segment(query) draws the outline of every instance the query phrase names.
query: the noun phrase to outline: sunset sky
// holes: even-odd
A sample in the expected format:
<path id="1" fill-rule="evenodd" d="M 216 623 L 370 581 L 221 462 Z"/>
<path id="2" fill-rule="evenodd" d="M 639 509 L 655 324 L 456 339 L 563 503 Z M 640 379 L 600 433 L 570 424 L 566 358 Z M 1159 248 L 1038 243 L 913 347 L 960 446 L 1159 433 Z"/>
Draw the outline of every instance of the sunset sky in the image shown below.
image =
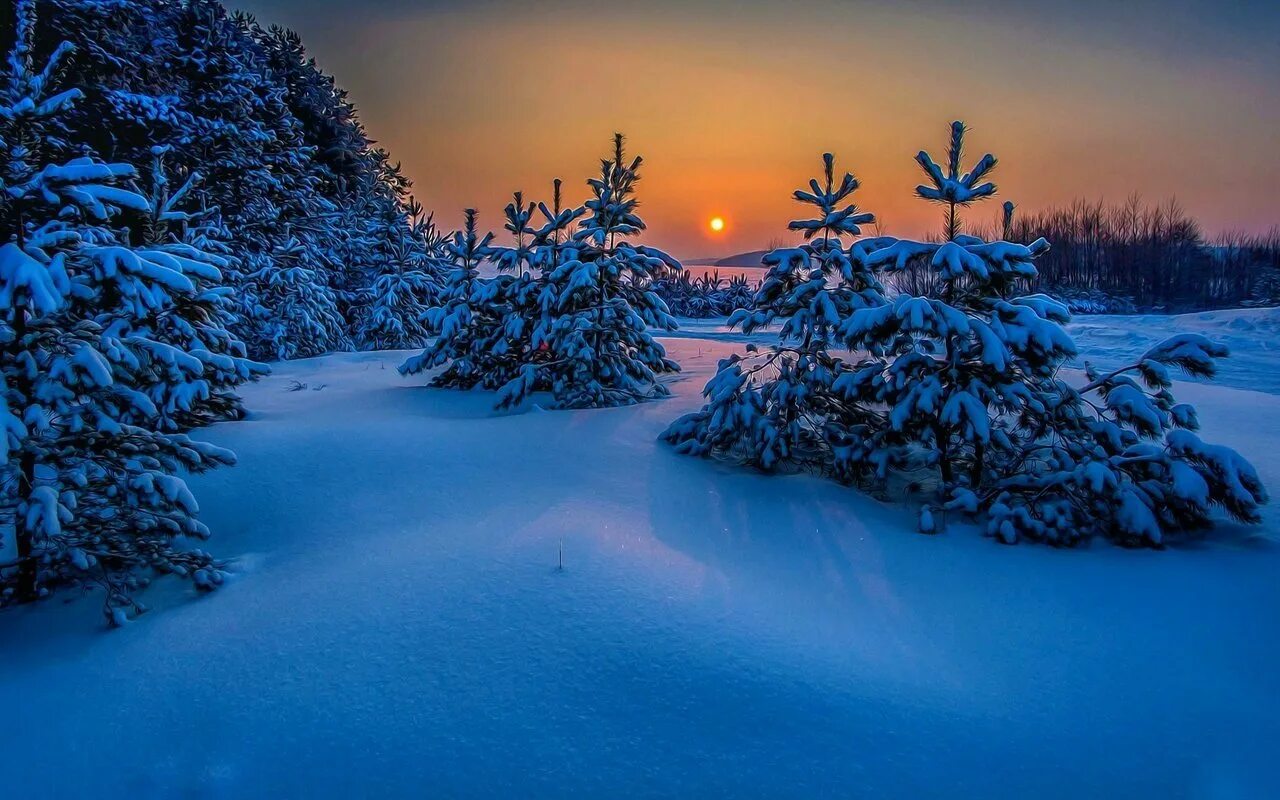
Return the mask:
<path id="1" fill-rule="evenodd" d="M 970 157 L 989 150 L 1000 158 L 999 195 L 1029 209 L 1082 197 L 1120 200 L 1136 190 L 1152 201 L 1177 197 L 1213 234 L 1229 229 L 1264 231 L 1280 221 L 1280 3 L 1106 2 L 805 2 L 514 3 L 498 0 L 446 3 L 393 0 L 241 0 L 239 7 L 298 30 L 323 67 L 349 89 L 372 135 L 401 161 L 420 198 L 449 227 L 473 204 L 494 228 L 512 189 L 544 197 L 554 176 L 579 189 L 618 129 L 646 160 L 640 196 L 651 241 L 686 259 L 763 248 L 794 215 L 790 192 L 817 172 L 824 149 L 863 181 L 859 202 L 895 234 L 915 234 L 938 227 L 939 211 L 911 197 L 918 178 L 912 157 L 919 148 L 942 151 L 948 122 L 958 117 L 971 125 Z M 997 214 L 994 201 L 969 216 L 987 220 Z M 723 231 L 711 231 L 709 220 L 724 218 Z"/>

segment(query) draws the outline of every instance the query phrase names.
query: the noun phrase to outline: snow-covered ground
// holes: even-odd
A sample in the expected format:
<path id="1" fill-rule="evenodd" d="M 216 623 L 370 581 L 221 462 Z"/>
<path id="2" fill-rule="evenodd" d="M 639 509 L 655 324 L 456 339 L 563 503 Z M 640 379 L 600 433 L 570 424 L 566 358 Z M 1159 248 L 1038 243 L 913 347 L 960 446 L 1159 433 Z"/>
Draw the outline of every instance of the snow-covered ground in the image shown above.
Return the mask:
<path id="1" fill-rule="evenodd" d="M 1182 315 L 1077 315 L 1067 327 L 1079 347 L 1082 356 L 1100 368 L 1113 368 L 1129 362 L 1153 345 L 1173 334 L 1189 332 L 1201 333 L 1229 347 L 1232 353 L 1212 383 L 1219 385 L 1280 394 L 1280 308 L 1260 308 L 1201 312 Z M 768 330 L 748 335 L 726 329 L 723 318 L 682 320 L 677 336 L 711 339 L 720 341 L 769 343 L 777 336 Z"/>
<path id="2" fill-rule="evenodd" d="M 676 455 L 655 440 L 670 419 L 692 408 L 716 361 L 737 346 L 707 325 L 703 337 L 665 340 L 685 369 L 672 399 L 627 409 L 494 415 L 485 394 L 426 389 L 394 372 L 402 353 L 346 354 L 284 364 L 246 393 L 253 418 L 203 432 L 240 453 L 241 465 L 192 481 L 215 535 L 208 548 L 236 560 L 236 576 L 221 592 L 197 599 L 174 581 L 162 581 L 144 595 L 154 610 L 119 632 L 103 630 L 95 598 L 16 609 L 0 615 L 0 782 L 23 788 L 15 797 L 616 797 L 1262 797 L 1280 794 L 1280 631 L 1280 509 L 1269 507 L 1262 528 L 1224 527 L 1216 537 L 1156 551 L 999 546 L 960 526 L 934 537 L 912 533 L 912 512 L 808 476 L 767 477 Z M 1095 318 L 1076 324 L 1081 341 L 1119 359 L 1171 326 L 1211 327 L 1229 336 L 1245 367 L 1228 369 L 1228 382 L 1268 391 L 1180 384 L 1180 397 L 1198 403 L 1208 438 L 1239 448 L 1280 491 L 1280 361 L 1268 352 L 1276 312 L 1247 312 L 1222 319 Z"/>

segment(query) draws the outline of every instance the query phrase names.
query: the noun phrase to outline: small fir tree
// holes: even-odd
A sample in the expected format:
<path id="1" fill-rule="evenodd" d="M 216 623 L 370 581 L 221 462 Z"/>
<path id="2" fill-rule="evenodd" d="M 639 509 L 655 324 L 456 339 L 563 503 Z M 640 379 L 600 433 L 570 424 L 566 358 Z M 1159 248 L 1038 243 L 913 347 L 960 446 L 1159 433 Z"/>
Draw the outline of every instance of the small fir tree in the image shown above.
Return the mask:
<path id="1" fill-rule="evenodd" d="M 269 254 L 256 253 L 246 256 L 253 268 L 246 276 L 246 286 L 242 296 L 242 310 L 247 340 L 252 342 L 263 357 L 284 360 L 310 357 L 346 348 L 349 344 L 337 294 L 329 285 L 324 271 L 316 268 L 311 238 L 305 229 L 293 234 L 290 224 L 283 227 L 287 237 L 277 243 Z"/>
<path id="2" fill-rule="evenodd" d="M 394 226 L 389 231 L 395 236 L 385 248 L 384 270 L 365 291 L 355 338 L 364 349 L 405 349 L 424 346 L 431 334 L 424 320 L 427 310 L 432 306 L 442 288 L 437 280 L 431 254 L 439 237 L 432 218 L 424 215 L 420 206 L 411 200 L 405 211 L 407 224 Z"/>
<path id="3" fill-rule="evenodd" d="M 440 305 L 428 309 L 423 318 L 425 325 L 436 338 L 423 352 L 406 360 L 399 368 L 403 375 L 415 374 L 442 366 L 448 367 L 432 379 L 432 386 L 468 389 L 484 383 L 486 375 L 483 365 L 486 358 L 486 346 L 501 326 L 502 316 L 487 302 L 486 291 L 488 284 L 480 276 L 480 268 L 493 257 L 492 233 L 479 233 L 476 209 L 465 209 L 463 229 L 455 233 L 445 248 L 445 264 L 451 271 Z"/>
<path id="4" fill-rule="evenodd" d="M 884 289 L 866 262 L 866 252 L 888 242 L 884 239 L 858 240 L 862 225 L 874 222 L 874 215 L 860 211 L 850 200 L 860 183 L 848 172 L 837 181 L 832 154 L 823 155 L 823 177 L 794 192 L 794 199 L 812 209 L 814 216 L 790 222 L 789 228 L 802 234 L 805 241 L 800 246 L 776 248 L 762 259 L 769 269 L 749 309 L 739 309 L 729 319 L 730 327 L 740 326 L 747 334 L 782 319 L 779 341 L 762 354 L 751 347 L 745 357 L 736 354 L 721 362 L 716 375 L 705 387 L 707 406 L 674 422 L 663 435 L 679 452 L 731 458 L 764 470 L 805 468 L 847 476 L 855 473 L 851 463 L 877 457 L 862 445 L 858 432 L 865 429 L 874 413 L 846 402 L 840 388 L 852 378 L 846 361 L 831 352 L 837 328 L 856 310 L 884 306 Z"/>
<path id="5" fill-rule="evenodd" d="M 513 246 L 492 246 L 492 236 L 479 237 L 473 211 L 468 211 L 466 228 L 456 237 L 451 256 L 455 267 L 445 304 L 428 313 L 438 341 L 400 367 L 406 375 L 449 364 L 432 385 L 465 388 L 480 387 L 498 390 L 499 408 L 521 404 L 532 392 L 548 391 L 556 407 L 571 408 L 623 405 L 667 394 L 657 375 L 679 370 L 649 332 L 650 326 L 674 330 L 675 322 L 652 287 L 653 278 L 680 270 L 680 264 L 662 251 L 629 241 L 644 230 L 634 194 L 641 160 L 625 161 L 621 136 L 616 136 L 614 158 L 602 160 L 601 177 L 588 181 L 594 196 L 581 208 L 562 208 L 557 179 L 552 207 L 526 202 L 520 192 L 506 208 L 506 229 L 513 239 Z M 479 278 L 478 265 L 483 261 L 492 261 L 501 273 L 495 278 Z M 545 220 L 539 228 L 532 225 L 535 207 Z"/>
<path id="6" fill-rule="evenodd" d="M 219 421 L 242 418 L 244 409 L 235 388 L 268 372 L 266 366 L 248 359 L 245 347 L 229 330 L 237 321 L 232 289 L 222 282 L 234 259 L 224 241 L 217 242 L 212 238 L 219 229 L 210 212 L 181 210 L 201 176 L 197 171 L 190 174 L 176 190 L 171 190 L 165 160 L 169 147 L 154 147 L 150 176 L 149 206 L 138 251 L 145 259 L 166 265 L 189 276 L 196 288 L 192 293 L 175 295 L 170 305 L 152 310 L 137 323 L 158 341 L 187 352 L 203 365 L 199 377 L 172 368 L 163 360 L 151 359 L 139 373 L 150 377 L 144 389 L 159 413 L 157 424 L 164 430 L 186 430 Z"/>
<path id="7" fill-rule="evenodd" d="M 957 120 L 951 124 L 946 172 L 936 164 L 928 153 L 921 149 L 915 159 L 930 181 L 929 185 L 916 186 L 916 194 L 925 200 L 945 206 L 944 235 L 948 241 L 953 240 L 960 234 L 961 226 L 958 211 L 974 202 L 995 195 L 996 185 L 988 181 L 982 182 L 996 167 L 997 159 L 990 154 L 984 155 L 970 172 L 962 172 L 961 162 L 963 157 L 964 139 L 967 129 L 963 122 Z"/>
<path id="8" fill-rule="evenodd" d="M 948 203 L 944 242 L 880 240 L 862 243 L 846 260 L 871 274 L 926 268 L 938 290 L 928 295 L 903 293 L 883 302 L 814 305 L 777 299 L 796 297 L 810 281 L 786 280 L 786 253 L 772 259 L 770 278 L 757 296 L 757 308 L 735 316 L 747 325 L 789 315 L 783 336 L 809 343 L 829 339 L 857 358 L 850 364 L 840 357 L 762 379 L 731 357 L 707 386 L 708 406 L 673 423 L 665 437 L 685 453 L 734 457 L 767 469 L 789 462 L 885 489 L 895 476 L 935 497 L 920 513 L 919 530 L 936 532 L 935 505 L 972 516 L 1002 542 L 1030 539 L 1069 545 L 1097 534 L 1121 544 L 1159 546 L 1172 532 L 1209 525 L 1217 508 L 1242 521 L 1256 522 L 1267 495 L 1254 468 L 1234 451 L 1199 440 L 1195 410 L 1172 396 L 1171 367 L 1208 377 L 1227 350 L 1194 333 L 1176 336 L 1152 348 L 1133 363 L 1104 374 L 1088 369 L 1085 386 L 1075 386 L 1062 371 L 1078 350 L 1063 326 L 1070 318 L 1065 306 L 1047 296 L 1018 294 L 1036 275 L 1034 260 L 1050 248 L 1042 238 L 1026 245 L 961 235 L 957 208 L 995 193 L 994 183 L 978 183 L 996 164 L 988 155 L 968 174 L 958 175 L 964 125 L 955 123 L 945 176 L 925 152 L 917 158 L 936 185 L 918 189 L 924 199 Z M 812 263 L 816 251 L 790 256 L 798 264 Z M 819 227 L 832 218 L 832 206 L 823 203 Z"/>
<path id="9" fill-rule="evenodd" d="M 522 383 L 508 387 L 503 394 L 517 401 L 540 384 L 548 385 L 558 407 L 575 408 L 626 405 L 669 394 L 658 376 L 680 370 L 654 338 L 649 329 L 675 330 L 676 322 L 651 286 L 655 278 L 681 270 L 681 264 L 664 252 L 630 241 L 645 230 L 635 194 L 642 158 L 625 159 L 622 134 L 616 134 L 612 158 L 601 160 L 601 175 L 588 181 L 592 194 L 573 240 L 560 254 L 563 261 L 547 273 L 540 296 L 541 316 L 533 337 L 538 348 L 545 344 L 550 358 L 522 373 Z"/>

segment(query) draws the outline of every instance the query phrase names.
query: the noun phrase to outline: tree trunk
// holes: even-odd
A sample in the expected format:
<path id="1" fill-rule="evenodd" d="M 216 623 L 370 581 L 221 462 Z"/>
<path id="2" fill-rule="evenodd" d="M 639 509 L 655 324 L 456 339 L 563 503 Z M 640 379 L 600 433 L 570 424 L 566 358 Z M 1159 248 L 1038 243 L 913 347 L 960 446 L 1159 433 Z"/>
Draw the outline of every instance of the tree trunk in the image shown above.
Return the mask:
<path id="1" fill-rule="evenodd" d="M 970 470 L 970 489 L 976 492 L 980 489 L 984 469 L 985 453 L 985 447 L 980 441 L 975 444 L 974 460 Z"/>
<path id="2" fill-rule="evenodd" d="M 15 512 L 14 526 L 18 564 L 17 598 L 19 602 L 34 600 L 37 595 L 37 565 L 32 558 L 33 540 L 31 532 L 27 529 L 25 515 Z M 24 451 L 19 460 L 19 480 L 16 489 L 16 494 L 19 500 L 29 498 L 34 486 L 35 456 L 28 451 Z M 26 311 L 20 304 L 15 310 L 13 325 L 14 337 L 14 345 L 19 351 L 26 346 L 24 341 L 27 331 Z M 25 400 L 29 393 L 24 385 L 21 389 Z"/>
<path id="3" fill-rule="evenodd" d="M 945 486 L 952 486 L 954 479 L 954 473 L 950 462 L 949 443 L 949 434 L 939 425 L 934 425 L 935 445 L 938 453 L 940 477 Z"/>
<path id="4" fill-rule="evenodd" d="M 17 600 L 22 603 L 35 600 L 37 596 L 37 565 L 32 557 L 33 545 L 33 538 L 25 523 L 24 515 L 16 515 L 14 522 L 18 563 Z M 24 453 L 20 460 L 19 497 L 29 497 L 34 481 L 35 457 L 29 453 Z"/>

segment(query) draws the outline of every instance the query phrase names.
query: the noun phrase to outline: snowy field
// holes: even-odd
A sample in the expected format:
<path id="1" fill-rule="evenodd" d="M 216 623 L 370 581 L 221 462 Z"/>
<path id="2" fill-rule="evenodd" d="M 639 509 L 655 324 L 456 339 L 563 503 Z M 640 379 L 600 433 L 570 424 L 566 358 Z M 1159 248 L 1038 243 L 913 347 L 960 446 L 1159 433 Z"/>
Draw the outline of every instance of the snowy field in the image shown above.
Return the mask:
<path id="1" fill-rule="evenodd" d="M 1216 385 L 1280 394 L 1280 307 L 1210 311 L 1181 315 L 1078 315 L 1066 326 L 1084 356 L 1100 368 L 1113 368 L 1127 363 L 1161 340 L 1178 333 L 1200 333 L 1231 348 L 1231 357 L 1221 364 L 1219 373 L 1211 382 Z M 747 335 L 726 329 L 723 318 L 682 320 L 677 336 L 714 339 L 720 341 L 768 343 L 776 339 L 775 333 L 763 332 Z"/>
<path id="2" fill-rule="evenodd" d="M 244 391 L 253 418 L 202 432 L 239 453 L 240 466 L 193 480 L 215 538 L 209 548 L 236 561 L 233 582 L 208 598 L 165 580 L 143 595 L 154 610 L 119 632 L 104 631 L 94 598 L 15 609 L 0 615 L 0 699 L 9 732 L 0 748 L 0 775 L 38 797 L 1056 797 L 1254 798 L 1280 795 L 1280 633 L 1280 508 L 1270 506 L 1263 528 L 1224 527 L 1212 541 L 1191 541 L 1161 552 L 1000 546 L 959 525 L 935 537 L 914 534 L 912 512 L 809 477 L 766 477 L 675 455 L 655 439 L 670 420 L 693 407 L 717 360 L 738 346 L 709 323 L 691 323 L 685 337 L 664 340 L 685 369 L 670 400 L 627 409 L 493 415 L 486 394 L 428 389 L 395 373 L 399 353 L 344 354 L 277 365 L 274 376 Z M 1187 326 L 1225 336 L 1238 355 L 1222 386 L 1179 385 L 1180 398 L 1197 403 L 1209 438 L 1238 448 L 1280 493 L 1280 359 L 1269 350 L 1280 317 L 1261 311 L 1176 318 L 1088 318 L 1074 326 L 1081 344 L 1118 360 L 1168 331 Z"/>

